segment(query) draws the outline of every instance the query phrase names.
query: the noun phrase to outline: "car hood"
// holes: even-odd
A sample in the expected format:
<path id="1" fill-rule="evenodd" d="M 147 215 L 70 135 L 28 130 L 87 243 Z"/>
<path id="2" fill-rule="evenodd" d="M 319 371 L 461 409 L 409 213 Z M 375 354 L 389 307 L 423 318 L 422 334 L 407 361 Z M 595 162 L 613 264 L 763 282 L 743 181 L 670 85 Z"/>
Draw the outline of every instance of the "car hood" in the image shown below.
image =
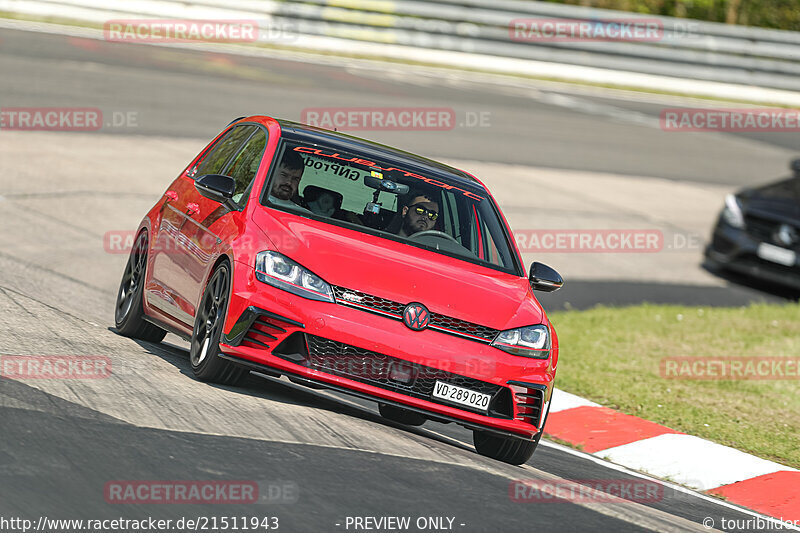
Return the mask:
<path id="1" fill-rule="evenodd" d="M 264 208 L 254 212 L 254 221 L 266 234 L 277 250 L 315 273 L 331 284 L 401 303 L 420 302 L 434 312 L 500 330 L 545 322 L 545 314 L 532 293 L 527 278 L 502 272 L 406 244 L 269 208 Z"/>
<path id="2" fill-rule="evenodd" d="M 744 190 L 738 195 L 743 199 L 745 210 L 749 212 L 756 212 L 766 214 L 770 218 L 791 220 L 800 222 L 800 178 L 790 178 L 755 188 Z"/>

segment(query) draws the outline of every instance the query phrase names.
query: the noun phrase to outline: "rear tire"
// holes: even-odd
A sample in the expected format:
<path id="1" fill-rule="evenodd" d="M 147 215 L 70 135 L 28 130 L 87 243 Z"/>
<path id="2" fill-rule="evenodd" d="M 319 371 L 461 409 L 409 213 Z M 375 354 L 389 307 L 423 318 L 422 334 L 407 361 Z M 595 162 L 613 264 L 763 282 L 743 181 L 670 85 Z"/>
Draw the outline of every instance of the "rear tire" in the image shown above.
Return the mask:
<path id="1" fill-rule="evenodd" d="M 207 284 L 197 312 L 191 340 L 190 361 L 193 373 L 198 380 L 226 385 L 234 386 L 242 382 L 249 372 L 246 368 L 219 357 L 219 344 L 223 327 L 227 314 L 231 282 L 230 266 L 225 262 L 217 266 Z"/>
<path id="2" fill-rule="evenodd" d="M 420 426 L 428 419 L 423 415 L 416 412 L 391 405 L 379 403 L 379 411 L 382 417 L 404 425 L 415 426 Z"/>
<path id="3" fill-rule="evenodd" d="M 120 285 L 115 308 L 115 324 L 117 331 L 120 335 L 156 343 L 161 342 L 166 335 L 166 331 L 144 320 L 143 298 L 148 252 L 149 237 L 146 229 L 138 235 L 130 253 Z"/>

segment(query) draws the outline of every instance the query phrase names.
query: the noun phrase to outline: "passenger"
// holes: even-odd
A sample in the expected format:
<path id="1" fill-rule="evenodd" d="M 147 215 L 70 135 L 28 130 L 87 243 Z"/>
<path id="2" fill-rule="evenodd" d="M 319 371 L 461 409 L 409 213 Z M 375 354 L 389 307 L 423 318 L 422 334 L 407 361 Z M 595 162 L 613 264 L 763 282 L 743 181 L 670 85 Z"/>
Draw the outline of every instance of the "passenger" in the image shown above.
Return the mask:
<path id="1" fill-rule="evenodd" d="M 340 193 L 314 186 L 309 186 L 304 189 L 303 199 L 307 208 L 313 213 L 319 215 L 360 225 L 364 224 L 355 213 L 341 209 L 343 197 Z"/>
<path id="2" fill-rule="evenodd" d="M 336 212 L 341 202 L 341 197 L 337 200 L 331 192 L 316 188 L 312 189 L 309 186 L 304 193 L 304 198 L 309 209 L 315 214 L 330 217 Z"/>
<path id="3" fill-rule="evenodd" d="M 278 170 L 273 178 L 272 187 L 270 191 L 269 198 L 270 202 L 279 206 L 305 209 L 300 206 L 294 200 L 297 196 L 298 189 L 305 167 L 304 159 L 296 152 L 292 151 L 287 151 L 284 155 Z"/>

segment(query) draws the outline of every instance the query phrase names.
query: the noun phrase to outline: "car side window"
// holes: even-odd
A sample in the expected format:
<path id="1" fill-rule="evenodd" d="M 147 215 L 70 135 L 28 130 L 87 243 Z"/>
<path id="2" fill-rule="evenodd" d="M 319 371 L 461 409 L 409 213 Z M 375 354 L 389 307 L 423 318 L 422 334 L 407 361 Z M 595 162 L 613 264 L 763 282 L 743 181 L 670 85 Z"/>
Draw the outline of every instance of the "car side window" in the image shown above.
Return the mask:
<path id="1" fill-rule="evenodd" d="M 443 231 L 457 239 L 460 244 L 468 248 L 468 244 L 465 244 L 466 239 L 461 234 L 459 220 L 458 205 L 452 192 L 443 192 L 442 197 L 444 204 L 442 211 L 443 216 L 442 219 Z"/>
<path id="2" fill-rule="evenodd" d="M 258 128 L 256 132 L 246 141 L 244 145 L 231 161 L 224 173 L 234 179 L 236 184 L 233 200 L 240 203 L 253 182 L 257 171 L 260 164 L 266 147 L 267 139 L 266 133 L 262 129 Z"/>
<path id="3" fill-rule="evenodd" d="M 233 128 L 211 148 L 206 156 L 196 165 L 194 170 L 190 175 L 194 178 L 209 174 L 218 174 L 222 172 L 227 163 L 236 152 L 245 140 L 253 133 L 256 128 L 254 125 L 246 125 Z"/>
<path id="4" fill-rule="evenodd" d="M 506 266 L 511 262 L 501 255 L 495 239 L 501 236 L 498 227 L 489 227 L 485 218 L 481 212 L 473 207 L 472 220 L 470 221 L 471 245 L 471 251 L 480 259 L 499 266 Z"/>

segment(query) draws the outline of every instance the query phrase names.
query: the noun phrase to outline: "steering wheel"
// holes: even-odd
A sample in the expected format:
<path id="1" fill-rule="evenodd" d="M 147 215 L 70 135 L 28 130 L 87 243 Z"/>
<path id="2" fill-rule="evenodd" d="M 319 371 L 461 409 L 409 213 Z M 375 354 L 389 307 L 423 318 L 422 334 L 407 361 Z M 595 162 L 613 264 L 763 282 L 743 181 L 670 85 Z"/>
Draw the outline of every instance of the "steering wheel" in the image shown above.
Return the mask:
<path id="1" fill-rule="evenodd" d="M 419 237 L 430 236 L 444 238 L 453 242 L 461 246 L 461 245 L 455 238 L 448 234 L 444 232 L 436 230 L 425 230 L 420 232 L 415 233 L 409 237 L 409 239 L 415 240 Z"/>

